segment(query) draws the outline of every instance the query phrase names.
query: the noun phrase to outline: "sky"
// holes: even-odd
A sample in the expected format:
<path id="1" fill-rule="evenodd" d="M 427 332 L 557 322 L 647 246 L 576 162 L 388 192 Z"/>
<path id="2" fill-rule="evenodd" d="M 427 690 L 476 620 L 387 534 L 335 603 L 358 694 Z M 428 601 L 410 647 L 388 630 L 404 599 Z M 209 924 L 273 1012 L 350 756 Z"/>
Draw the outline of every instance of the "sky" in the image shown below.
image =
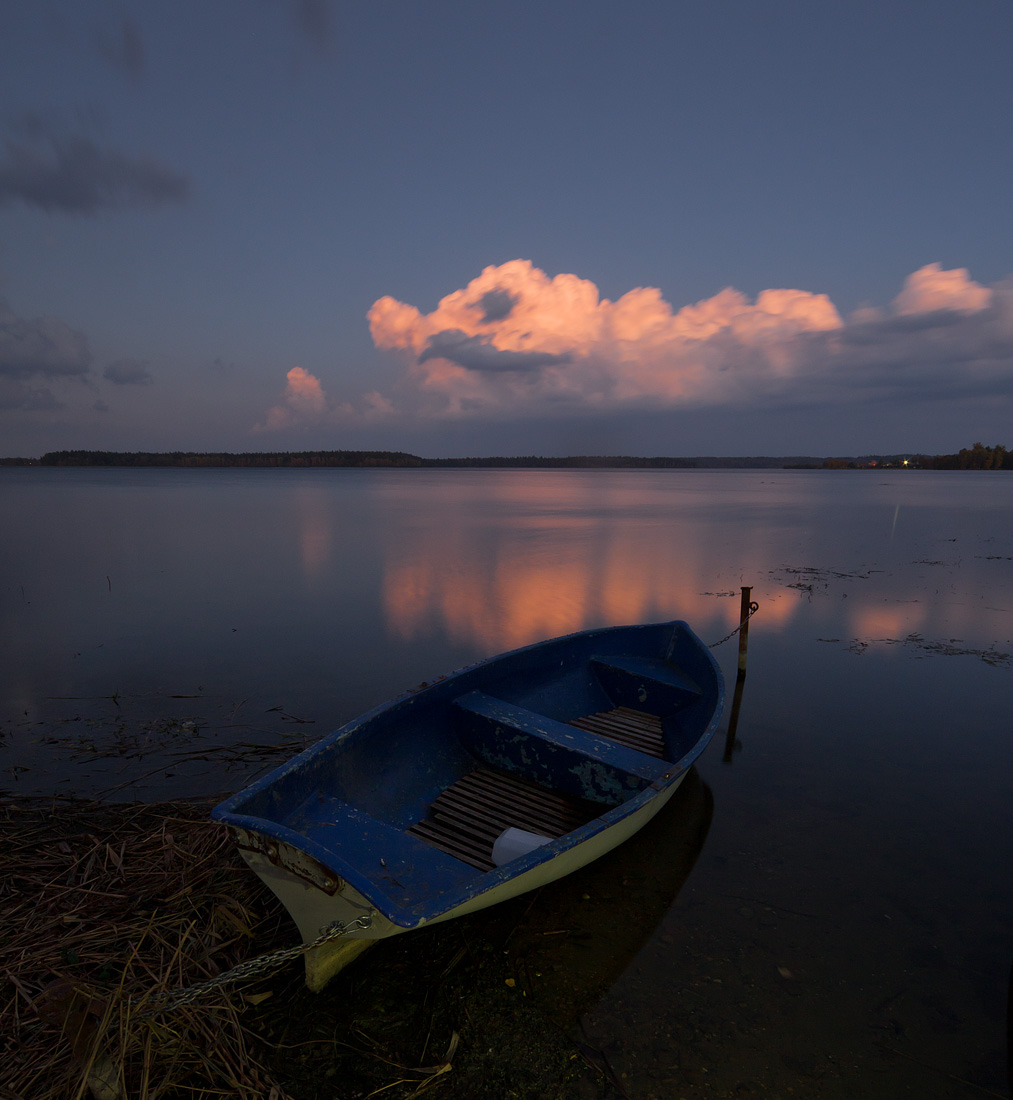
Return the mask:
<path id="1" fill-rule="evenodd" d="M 450 0 L 0 1 L 0 455 L 33 457 L 54 449 L 245 451 L 382 448 L 426 455 L 815 455 L 953 451 L 976 442 L 1013 444 L 1013 6 L 1006 0 L 781 0 L 522 0 L 496 5 Z"/>

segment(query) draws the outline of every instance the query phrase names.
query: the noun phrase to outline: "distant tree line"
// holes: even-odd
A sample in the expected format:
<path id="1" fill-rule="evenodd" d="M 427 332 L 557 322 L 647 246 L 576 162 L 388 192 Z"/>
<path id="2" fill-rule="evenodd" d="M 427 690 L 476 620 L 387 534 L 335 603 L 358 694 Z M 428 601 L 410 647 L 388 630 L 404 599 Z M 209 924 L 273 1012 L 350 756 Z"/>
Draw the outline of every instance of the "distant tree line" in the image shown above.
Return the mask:
<path id="1" fill-rule="evenodd" d="M 11 460 L 13 464 L 37 464 L 49 466 L 185 467 L 357 467 L 431 468 L 438 467 L 554 468 L 694 468 L 697 463 L 692 459 L 656 457 L 608 456 L 543 457 L 539 456 L 477 457 L 432 459 L 401 452 L 373 451 L 327 451 L 247 453 L 193 452 L 118 452 L 69 450 L 45 453 L 36 463 L 30 460 Z"/>
<path id="2" fill-rule="evenodd" d="M 823 469 L 898 468 L 949 470 L 988 470 L 1013 469 L 1013 451 L 1001 445 L 988 447 L 978 442 L 970 448 L 961 449 L 957 454 L 941 455 L 928 455 L 916 454 L 881 456 L 868 456 L 856 459 L 842 458 L 826 458 L 820 464 Z"/>
<path id="3" fill-rule="evenodd" d="M 963 448 L 957 454 L 935 456 L 927 461 L 932 464 L 928 468 L 944 470 L 1000 470 L 1013 470 L 1013 451 L 1001 445 L 989 447 L 977 442 L 970 448 Z"/>
<path id="4" fill-rule="evenodd" d="M 932 468 L 933 456 L 917 455 L 908 455 L 904 456 L 866 456 L 858 458 L 825 458 L 818 468 L 827 469 L 885 469 L 902 468 L 917 469 Z"/>
<path id="5" fill-rule="evenodd" d="M 854 458 L 782 457 L 702 457 L 570 456 L 564 457 L 524 456 L 425 458 L 404 452 L 347 450 L 286 452 L 117 452 L 86 450 L 49 451 L 39 459 L 19 458 L 0 458 L 0 465 L 141 467 L 414 468 L 485 468 L 682 469 L 727 468 L 750 469 L 829 469 L 908 468 L 950 470 L 1013 470 L 1013 451 L 999 444 L 988 448 L 979 442 L 952 455 L 877 455 Z"/>
<path id="6" fill-rule="evenodd" d="M 332 451 L 227 453 L 215 452 L 117 452 L 72 450 L 45 453 L 39 461 L 40 465 L 53 466 L 179 467 L 419 467 L 424 461 L 416 456 L 399 452 L 375 451 Z"/>
<path id="7" fill-rule="evenodd" d="M 694 468 L 697 460 L 684 458 L 620 456 L 579 456 L 557 457 L 531 456 L 502 456 L 498 457 L 475 457 L 436 459 L 419 459 L 421 465 L 427 467 L 480 468 L 647 468 Z"/>

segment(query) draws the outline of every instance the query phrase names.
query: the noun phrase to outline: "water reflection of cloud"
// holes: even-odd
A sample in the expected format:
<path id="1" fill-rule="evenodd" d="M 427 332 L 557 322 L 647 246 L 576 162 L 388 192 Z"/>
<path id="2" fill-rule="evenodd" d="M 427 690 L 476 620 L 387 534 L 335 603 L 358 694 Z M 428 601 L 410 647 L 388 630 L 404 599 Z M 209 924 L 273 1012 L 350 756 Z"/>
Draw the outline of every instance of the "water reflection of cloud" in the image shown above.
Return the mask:
<path id="1" fill-rule="evenodd" d="M 402 482 L 385 483 L 385 503 L 397 511 L 400 523 L 383 551 L 383 605 L 391 631 L 409 641 L 439 632 L 472 649 L 491 653 L 572 631 L 600 625 L 686 618 L 707 643 L 731 631 L 739 616 L 738 586 L 750 584 L 761 609 L 751 629 L 764 634 L 798 628 L 808 637 L 903 638 L 917 630 L 932 639 L 973 638 L 975 646 L 1008 637 L 1010 614 L 996 605 L 994 581 L 978 556 L 924 562 L 927 545 L 936 553 L 938 523 L 946 523 L 937 482 L 891 482 L 884 494 L 879 482 L 842 482 L 814 477 L 771 479 L 693 475 L 555 474 L 544 471 L 480 472 L 426 478 L 409 493 Z"/>
<path id="2" fill-rule="evenodd" d="M 321 577 L 332 556 L 332 519 L 325 511 L 322 495 L 311 490 L 300 489 L 296 496 L 300 561 L 305 579 L 311 581 Z"/>
<path id="3" fill-rule="evenodd" d="M 639 524 L 625 525 L 536 515 L 512 519 L 491 532 L 486 522 L 425 529 L 388 550 L 384 574 L 384 606 L 390 629 L 409 642 L 435 630 L 491 653 L 593 626 L 684 618 L 708 641 L 732 629 L 738 621 L 739 599 L 714 589 L 714 578 L 729 569 L 719 533 L 690 524 L 683 528 Z M 781 633 L 792 624 L 806 623 L 815 637 L 827 630 L 860 639 L 902 639 L 920 631 L 932 636 L 977 638 L 984 631 L 1005 627 L 1008 617 L 954 594 L 924 592 L 922 578 L 885 575 L 821 593 L 815 599 L 757 576 L 752 596 L 761 603 L 753 631 Z M 769 559 L 775 547 L 765 545 L 756 556 Z"/>
<path id="4" fill-rule="evenodd" d="M 924 604 L 895 604 L 888 606 L 855 606 L 851 609 L 850 624 L 851 630 L 857 638 L 901 638 L 919 629 L 924 623 L 926 618 Z"/>
<path id="5" fill-rule="evenodd" d="M 766 598 L 759 590 L 754 590 L 753 595 L 754 599 L 761 597 L 761 613 L 758 618 L 754 619 L 750 627 L 750 631 L 779 629 L 785 626 L 796 616 L 799 606 L 799 600 L 782 593 L 776 593 Z M 733 610 L 737 611 L 739 605 L 737 599 Z M 736 616 L 732 614 L 731 619 L 733 623 Z"/>
<path id="6" fill-rule="evenodd" d="M 699 623 L 735 626 L 739 601 L 717 599 L 701 592 L 709 571 L 709 557 L 701 547 L 687 553 L 693 542 L 673 544 L 670 529 L 638 527 L 633 531 L 570 517 L 570 522 L 532 517 L 514 523 L 509 532 L 500 531 L 495 548 L 482 547 L 483 529 L 430 530 L 393 550 L 387 562 L 384 587 L 385 610 L 392 628 L 408 641 L 438 624 L 456 640 L 496 651 L 605 623 L 626 623 L 680 616 Z M 551 526 L 551 539 L 543 537 Z"/>

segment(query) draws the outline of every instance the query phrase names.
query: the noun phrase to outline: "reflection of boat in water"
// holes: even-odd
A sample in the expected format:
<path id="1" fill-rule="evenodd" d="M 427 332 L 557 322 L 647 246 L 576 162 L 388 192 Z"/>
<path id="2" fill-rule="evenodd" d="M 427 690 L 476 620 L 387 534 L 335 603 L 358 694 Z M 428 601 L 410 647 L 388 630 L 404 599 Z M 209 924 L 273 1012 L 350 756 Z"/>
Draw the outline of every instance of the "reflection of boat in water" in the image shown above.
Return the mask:
<path id="1" fill-rule="evenodd" d="M 562 1018 L 574 1018 L 589 1010 L 620 977 L 662 922 L 689 876 L 706 840 L 713 814 L 713 794 L 693 768 L 670 803 L 630 841 L 582 871 L 543 890 L 510 935 L 510 950 L 528 993 L 539 1006 Z M 507 907 L 503 917 L 504 925 L 519 918 L 509 911 L 522 904 L 520 900 Z"/>
<path id="2" fill-rule="evenodd" d="M 723 683 L 715 661 L 684 622 L 582 631 L 487 660 L 392 701 L 348 724 L 217 808 L 212 815 L 232 826 L 245 859 L 285 904 L 308 942 L 334 921 L 353 926 L 346 938 L 314 948 L 306 954 L 307 983 L 316 990 L 372 941 L 484 908 L 556 880 L 614 849 L 646 825 L 670 799 L 714 733 L 723 703 Z"/>

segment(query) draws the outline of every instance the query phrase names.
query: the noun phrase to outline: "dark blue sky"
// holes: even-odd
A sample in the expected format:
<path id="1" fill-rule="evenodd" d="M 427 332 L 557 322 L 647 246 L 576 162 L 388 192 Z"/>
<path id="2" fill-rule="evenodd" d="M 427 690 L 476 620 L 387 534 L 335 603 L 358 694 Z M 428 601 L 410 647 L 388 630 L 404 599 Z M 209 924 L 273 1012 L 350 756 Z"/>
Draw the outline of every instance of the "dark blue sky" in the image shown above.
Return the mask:
<path id="1" fill-rule="evenodd" d="M 1005 0 L 809 3 L 544 1 L 507 4 L 248 0 L 70 4 L 6 6 L 0 74 L 0 453 L 34 455 L 53 448 L 172 449 L 406 448 L 424 453 L 833 453 L 954 449 L 979 439 L 1008 442 L 1013 386 L 1013 213 L 1013 9 Z"/>

